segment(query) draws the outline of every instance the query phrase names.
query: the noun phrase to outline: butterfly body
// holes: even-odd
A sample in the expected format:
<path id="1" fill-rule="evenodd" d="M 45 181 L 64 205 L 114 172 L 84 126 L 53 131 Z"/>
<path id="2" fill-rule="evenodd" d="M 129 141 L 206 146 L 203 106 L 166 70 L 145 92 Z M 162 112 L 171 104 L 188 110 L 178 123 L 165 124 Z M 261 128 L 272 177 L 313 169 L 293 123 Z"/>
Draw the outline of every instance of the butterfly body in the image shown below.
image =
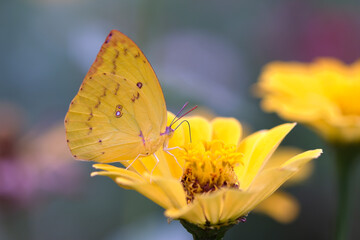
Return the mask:
<path id="1" fill-rule="evenodd" d="M 70 104 L 69 110 L 65 118 L 65 125 L 68 145 L 75 158 L 106 163 L 127 160 L 131 160 L 140 156 L 147 156 L 152 154 L 162 147 L 166 147 L 174 129 L 167 125 L 167 110 L 160 84 L 150 64 L 144 55 L 134 42 L 120 32 L 112 30 L 106 39 L 97 56 L 95 61 L 88 72 L 77 94 Z"/>

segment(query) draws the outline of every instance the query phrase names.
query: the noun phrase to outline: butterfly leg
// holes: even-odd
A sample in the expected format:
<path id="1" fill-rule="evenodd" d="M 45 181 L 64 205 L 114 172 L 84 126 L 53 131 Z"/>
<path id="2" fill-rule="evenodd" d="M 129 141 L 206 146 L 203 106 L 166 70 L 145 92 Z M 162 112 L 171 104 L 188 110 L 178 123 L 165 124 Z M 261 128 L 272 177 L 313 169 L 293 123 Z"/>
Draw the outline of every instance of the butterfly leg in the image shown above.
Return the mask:
<path id="1" fill-rule="evenodd" d="M 151 178 L 154 170 L 157 166 L 160 160 L 159 159 L 154 152 L 153 154 L 156 160 L 156 163 L 151 172 L 150 181 L 150 183 L 152 179 Z"/>
<path id="2" fill-rule="evenodd" d="M 163 150 L 174 158 L 176 162 L 183 171 L 183 168 L 179 163 L 175 155 L 169 152 L 170 151 L 176 149 L 182 150 L 182 148 L 178 147 L 174 147 L 170 148 L 164 147 Z"/>
<path id="3" fill-rule="evenodd" d="M 142 156 L 144 157 L 147 155 L 142 154 L 138 154 L 138 155 L 126 168 L 127 171 L 137 159 Z"/>

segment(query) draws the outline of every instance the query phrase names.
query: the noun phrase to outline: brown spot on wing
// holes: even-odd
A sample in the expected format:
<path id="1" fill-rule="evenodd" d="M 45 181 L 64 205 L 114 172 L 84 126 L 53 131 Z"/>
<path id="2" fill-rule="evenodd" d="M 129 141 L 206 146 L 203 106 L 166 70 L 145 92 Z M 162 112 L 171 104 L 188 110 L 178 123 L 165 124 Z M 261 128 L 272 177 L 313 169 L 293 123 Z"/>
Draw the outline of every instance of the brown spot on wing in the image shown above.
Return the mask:
<path id="1" fill-rule="evenodd" d="M 93 118 L 93 116 L 92 109 L 89 115 L 91 116 L 86 120 L 89 121 Z"/>
<path id="2" fill-rule="evenodd" d="M 98 108 L 101 103 L 100 98 L 99 96 L 97 104 L 96 103 L 95 108 Z"/>
<path id="3" fill-rule="evenodd" d="M 115 93 L 114 93 L 116 96 L 120 87 L 120 84 L 118 82 L 115 89 Z"/>
<path id="4" fill-rule="evenodd" d="M 119 51 L 115 49 L 116 53 L 115 57 L 112 62 L 113 66 L 113 68 L 112 73 L 115 74 L 116 72 L 117 64 L 116 66 L 116 61 L 119 55 Z"/>
<path id="5" fill-rule="evenodd" d="M 93 129 L 91 125 L 88 123 L 86 123 L 87 126 L 89 130 L 87 134 L 90 135 L 91 134 Z"/>
<path id="6" fill-rule="evenodd" d="M 106 90 L 108 89 L 104 88 L 104 92 L 103 93 L 100 97 L 105 97 L 106 95 Z"/>
<path id="7" fill-rule="evenodd" d="M 139 99 L 140 95 L 138 91 L 134 96 L 133 94 L 133 97 L 131 99 L 132 102 L 135 102 L 135 100 Z"/>

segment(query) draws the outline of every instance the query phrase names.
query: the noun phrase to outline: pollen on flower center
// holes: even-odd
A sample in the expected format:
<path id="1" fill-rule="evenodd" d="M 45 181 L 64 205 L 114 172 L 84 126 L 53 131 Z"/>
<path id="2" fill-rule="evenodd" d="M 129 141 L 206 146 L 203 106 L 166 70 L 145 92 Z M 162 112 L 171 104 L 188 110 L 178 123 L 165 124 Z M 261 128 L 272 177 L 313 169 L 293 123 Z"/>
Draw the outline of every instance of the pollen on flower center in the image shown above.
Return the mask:
<path id="1" fill-rule="evenodd" d="M 233 188 L 239 188 L 239 183 L 233 168 L 241 164 L 242 154 L 237 151 L 237 147 L 234 145 L 227 145 L 221 141 L 215 139 L 214 141 L 201 143 L 196 145 L 191 144 L 184 148 L 185 169 L 181 181 L 187 196 L 186 195 L 188 204 L 193 201 L 197 194 L 212 192 L 224 187 Z"/>

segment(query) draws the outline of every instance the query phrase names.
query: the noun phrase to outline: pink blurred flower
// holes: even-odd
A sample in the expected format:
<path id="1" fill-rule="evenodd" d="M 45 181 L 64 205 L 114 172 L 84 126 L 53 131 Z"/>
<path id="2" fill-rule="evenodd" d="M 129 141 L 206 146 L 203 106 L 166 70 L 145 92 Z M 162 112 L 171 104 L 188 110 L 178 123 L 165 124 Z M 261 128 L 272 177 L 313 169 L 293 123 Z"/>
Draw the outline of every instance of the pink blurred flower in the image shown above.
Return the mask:
<path id="1" fill-rule="evenodd" d="M 16 106 L 8 104 L 0 104 L 0 110 L 1 114 L 0 123 L 0 207 L 9 208 L 9 207 L 18 208 L 30 207 L 44 200 L 50 195 L 74 194 L 80 185 L 79 171 L 76 167 L 67 148 L 65 138 L 62 122 L 50 128 L 45 131 L 33 130 L 26 134 L 21 132 L 22 121 L 24 117 L 22 113 Z"/>
<path id="2" fill-rule="evenodd" d="M 360 18 L 357 12 L 343 6 L 342 8 L 329 6 L 325 7 L 319 7 L 313 3 L 301 1 L 293 1 L 283 4 L 265 13 L 264 20 L 261 28 L 255 29 L 258 41 L 260 45 L 259 50 L 262 54 L 273 59 L 291 60 L 310 61 L 317 57 L 322 56 L 334 57 L 342 60 L 346 62 L 352 62 L 358 59 L 360 50 Z"/>

